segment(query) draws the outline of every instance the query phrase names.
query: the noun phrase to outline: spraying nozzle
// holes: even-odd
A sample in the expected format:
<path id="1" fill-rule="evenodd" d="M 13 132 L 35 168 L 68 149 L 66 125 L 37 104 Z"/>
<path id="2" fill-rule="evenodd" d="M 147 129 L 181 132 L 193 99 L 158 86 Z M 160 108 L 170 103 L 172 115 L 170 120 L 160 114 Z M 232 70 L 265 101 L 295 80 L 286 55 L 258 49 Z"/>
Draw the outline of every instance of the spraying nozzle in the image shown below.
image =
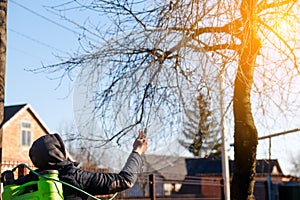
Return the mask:
<path id="1" fill-rule="evenodd" d="M 139 132 L 139 136 L 138 137 L 139 139 L 143 139 L 146 138 L 147 130 L 148 129 L 143 129 L 145 130 L 140 130 Z"/>

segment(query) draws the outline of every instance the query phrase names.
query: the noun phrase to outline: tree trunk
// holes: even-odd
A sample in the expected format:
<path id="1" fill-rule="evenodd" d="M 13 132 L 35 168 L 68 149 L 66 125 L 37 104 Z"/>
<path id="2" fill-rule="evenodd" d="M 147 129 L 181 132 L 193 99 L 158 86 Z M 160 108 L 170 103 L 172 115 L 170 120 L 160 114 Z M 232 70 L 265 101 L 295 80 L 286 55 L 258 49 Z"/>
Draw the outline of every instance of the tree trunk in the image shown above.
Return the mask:
<path id="1" fill-rule="evenodd" d="M 4 101 L 5 83 L 6 55 L 6 29 L 7 9 L 7 0 L 0 0 L 0 163 L 2 163 L 2 136 L 3 132 L 2 125 L 4 117 Z"/>
<path id="2" fill-rule="evenodd" d="M 256 0 L 244 0 L 241 5 L 241 12 L 244 24 L 243 27 L 241 50 L 239 52 L 239 60 L 235 83 L 233 102 L 234 116 L 235 127 L 234 128 L 234 173 L 232 183 L 232 200 L 251 200 L 255 199 L 254 194 L 254 181 L 256 170 L 256 153 L 258 141 L 258 136 L 252 114 L 250 97 L 253 80 L 253 74 L 257 56 L 261 45 L 259 40 L 257 37 L 256 7 L 257 3 Z"/>
<path id="3" fill-rule="evenodd" d="M 251 87 L 252 83 L 253 67 L 251 63 L 248 63 L 241 57 L 235 82 L 234 97 L 234 104 L 233 102 L 234 110 L 235 125 L 234 132 L 234 172 L 232 186 L 232 199 L 237 200 L 247 200 L 254 199 L 253 195 L 254 187 L 254 180 L 256 164 L 256 152 L 258 140 L 257 135 L 257 131 L 253 120 L 251 108 L 250 97 Z M 248 73 L 248 77 L 244 74 Z"/>

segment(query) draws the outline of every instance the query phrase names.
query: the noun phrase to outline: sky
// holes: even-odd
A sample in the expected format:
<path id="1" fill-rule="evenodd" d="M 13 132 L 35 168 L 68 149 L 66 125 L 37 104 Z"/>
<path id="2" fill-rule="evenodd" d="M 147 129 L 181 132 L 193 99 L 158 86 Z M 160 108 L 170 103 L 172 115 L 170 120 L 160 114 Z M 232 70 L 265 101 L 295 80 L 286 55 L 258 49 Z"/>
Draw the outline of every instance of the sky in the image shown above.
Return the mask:
<path id="1" fill-rule="evenodd" d="M 14 105 L 27 103 L 31 105 L 41 119 L 52 132 L 65 132 L 64 128 L 67 124 L 71 124 L 74 119 L 74 112 L 73 85 L 76 79 L 72 82 L 68 80 L 61 82 L 53 74 L 41 73 L 37 73 L 33 71 L 41 67 L 61 62 L 58 56 L 64 56 L 71 54 L 77 50 L 79 45 L 78 36 L 81 32 L 76 30 L 70 23 L 67 23 L 54 14 L 49 11 L 48 6 L 58 5 L 62 2 L 58 0 L 49 0 L 37 1 L 23 0 L 25 1 L 10 0 L 8 4 L 7 29 L 7 53 L 6 74 L 5 97 L 5 105 Z M 85 16 L 74 16 L 80 18 L 77 20 L 83 20 Z M 111 167 L 115 163 L 105 163 Z M 115 168 L 120 167 L 118 162 Z M 164 146 L 168 148 L 169 144 Z M 173 146 L 172 142 L 169 146 Z"/>
<path id="2" fill-rule="evenodd" d="M 42 73 L 37 73 L 30 71 L 41 67 L 45 65 L 59 62 L 58 56 L 74 51 L 78 45 L 76 34 L 52 22 L 58 21 L 57 16 L 49 13 L 43 5 L 48 5 L 55 4 L 55 1 L 33 1 L 25 0 L 23 1 L 9 1 L 8 5 L 7 26 L 7 54 L 5 104 L 10 105 L 25 103 L 29 103 L 48 127 L 51 131 L 60 131 L 60 128 L 64 122 L 72 122 L 73 117 L 72 106 L 72 85 L 67 81 L 61 84 L 53 75 Z"/>
<path id="3" fill-rule="evenodd" d="M 60 132 L 65 123 L 71 123 L 73 120 L 73 87 L 72 82 L 66 80 L 61 83 L 53 74 L 39 73 L 35 73 L 31 71 L 45 65 L 54 64 L 60 61 L 57 56 L 64 56 L 75 51 L 78 47 L 78 34 L 73 26 L 63 21 L 57 16 L 47 10 L 47 6 L 56 5 L 62 2 L 58 0 L 46 0 L 40 1 L 24 0 L 20 1 L 14 0 L 9 0 L 8 5 L 7 28 L 7 53 L 6 76 L 5 105 L 11 105 L 29 103 L 49 129 L 54 132 Z M 294 158 L 300 150 L 298 146 L 300 135 L 299 133 L 292 133 L 287 136 L 283 136 L 272 139 L 272 158 L 278 158 L 282 167 L 284 172 L 288 172 L 290 166 L 289 162 Z M 266 139 L 265 141 L 260 141 L 258 146 L 260 158 L 268 158 L 268 150 L 269 144 Z M 278 131 L 264 131 L 265 135 L 286 130 L 288 129 L 278 129 Z M 291 129 L 300 126 L 299 119 L 296 119 L 297 123 L 293 126 L 288 127 Z M 230 148 L 231 156 L 234 148 Z"/>

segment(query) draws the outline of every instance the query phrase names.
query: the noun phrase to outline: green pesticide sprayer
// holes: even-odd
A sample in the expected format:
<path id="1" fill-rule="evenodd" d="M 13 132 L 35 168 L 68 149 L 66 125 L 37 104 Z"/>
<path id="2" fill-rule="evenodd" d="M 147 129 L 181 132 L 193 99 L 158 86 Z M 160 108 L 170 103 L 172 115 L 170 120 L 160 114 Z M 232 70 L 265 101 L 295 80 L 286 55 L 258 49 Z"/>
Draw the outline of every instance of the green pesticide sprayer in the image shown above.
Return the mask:
<path id="1" fill-rule="evenodd" d="M 58 175 L 58 170 L 47 170 L 34 174 L 38 176 L 37 180 L 30 181 L 19 185 L 15 183 L 14 176 L 13 171 L 14 173 L 15 167 L 13 170 L 9 170 L 2 173 L 1 180 L 4 186 L 4 190 L 2 194 L 2 200 L 63 200 L 63 191 L 62 184 L 59 180 Z"/>
<path id="2" fill-rule="evenodd" d="M 2 196 L 2 200 L 64 200 L 63 193 L 63 185 L 70 187 L 79 191 L 85 194 L 91 198 L 97 200 L 102 200 L 70 184 L 59 180 L 58 171 L 56 170 L 46 170 L 38 172 L 31 169 L 25 164 L 20 164 L 11 170 L 7 170 L 1 174 L 1 182 L 3 183 L 4 189 Z M 20 167 L 24 167 L 30 170 L 31 173 L 35 175 L 35 180 L 23 181 L 21 184 L 16 182 L 14 178 L 14 171 Z M 112 200 L 118 195 L 117 191 L 112 197 L 107 200 Z"/>

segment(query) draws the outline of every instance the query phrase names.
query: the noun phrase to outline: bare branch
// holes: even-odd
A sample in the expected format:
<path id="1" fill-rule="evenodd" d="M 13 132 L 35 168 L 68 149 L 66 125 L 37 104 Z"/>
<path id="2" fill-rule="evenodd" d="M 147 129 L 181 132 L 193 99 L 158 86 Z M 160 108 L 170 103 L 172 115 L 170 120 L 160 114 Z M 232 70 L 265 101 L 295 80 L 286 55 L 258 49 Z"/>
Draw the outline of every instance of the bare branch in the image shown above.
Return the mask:
<path id="1" fill-rule="evenodd" d="M 276 8 L 278 8 L 289 4 L 293 4 L 290 6 L 292 6 L 298 1 L 296 0 L 283 0 L 281 1 L 274 1 L 269 3 L 266 1 L 261 1 L 261 3 L 257 6 L 258 8 L 258 13 L 259 13 L 266 10 Z"/>
<path id="2" fill-rule="evenodd" d="M 297 70 L 298 74 L 300 74 L 300 72 L 297 62 L 297 57 L 294 52 L 294 50 L 282 36 L 277 33 L 274 29 L 267 24 L 261 20 L 259 18 L 259 23 L 261 24 L 273 33 L 280 41 L 284 43 L 285 46 L 289 49 L 291 54 L 293 58 L 290 57 L 290 54 L 288 54 L 284 52 L 283 53 L 288 56 L 292 61 L 293 59 L 295 69 Z"/>

